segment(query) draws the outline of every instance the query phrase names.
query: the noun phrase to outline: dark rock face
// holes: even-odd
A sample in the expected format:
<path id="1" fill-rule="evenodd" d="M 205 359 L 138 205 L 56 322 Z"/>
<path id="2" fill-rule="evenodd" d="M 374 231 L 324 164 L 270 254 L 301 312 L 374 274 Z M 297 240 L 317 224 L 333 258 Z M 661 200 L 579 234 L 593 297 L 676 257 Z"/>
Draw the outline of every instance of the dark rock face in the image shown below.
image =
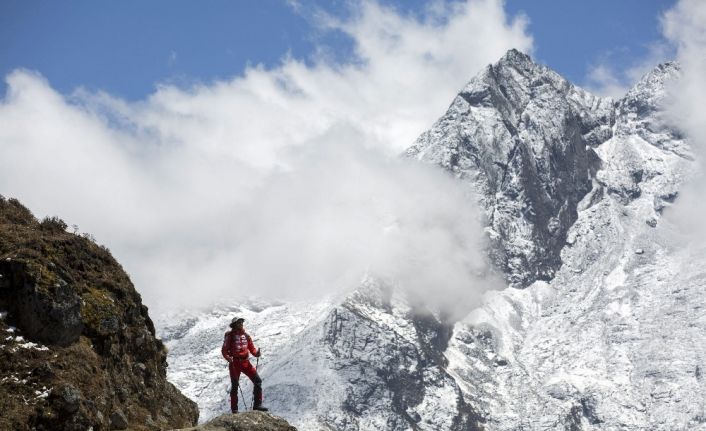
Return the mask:
<path id="1" fill-rule="evenodd" d="M 50 219 L 39 222 L 17 200 L 0 198 L 0 375 L 5 383 L 0 386 L 0 429 L 74 430 L 143 429 L 160 429 L 191 425 L 198 420 L 198 408 L 166 380 L 166 351 L 161 341 L 156 338 L 152 321 L 127 275 L 106 249 L 97 245 L 87 238 L 67 233 L 63 221 Z"/>
<path id="2" fill-rule="evenodd" d="M 445 115 L 408 150 L 407 155 L 439 165 L 461 177 L 474 182 L 481 195 L 480 202 L 486 210 L 491 256 L 513 286 L 522 288 L 534 281 L 551 279 L 561 265 L 560 254 L 569 228 L 577 218 L 576 205 L 592 188 L 592 180 L 601 163 L 592 148 L 610 138 L 615 118 L 612 100 L 595 97 L 574 86 L 552 71 L 531 61 L 527 55 L 511 49 L 497 64 L 489 66 L 471 81 L 458 95 Z"/>
<path id="3" fill-rule="evenodd" d="M 110 417 L 110 426 L 111 430 L 124 430 L 128 428 L 128 421 L 124 414 L 121 410 L 116 410 Z"/>
<path id="4" fill-rule="evenodd" d="M 480 418 L 463 399 L 460 390 L 445 369 L 447 361 L 443 354 L 452 331 L 452 325 L 442 321 L 427 310 L 418 306 L 404 311 L 399 308 L 401 297 L 394 300 L 392 292 L 383 284 L 370 280 L 330 313 L 323 329 L 324 335 L 322 340 L 331 352 L 337 372 L 350 381 L 342 407 L 348 418 L 335 424 L 337 429 L 357 429 L 357 421 L 367 410 L 380 408 L 381 403 L 390 413 L 384 429 L 397 430 L 423 428 L 422 417 L 416 410 L 422 409 L 427 393 L 450 387 L 456 396 L 446 401 L 444 407 L 455 420 L 442 426 L 449 430 L 471 430 L 482 429 Z M 404 335 L 396 331 L 395 324 L 389 325 L 386 320 L 404 320 L 409 328 Z M 361 362 L 362 357 L 374 359 Z"/>
<path id="5" fill-rule="evenodd" d="M 252 411 L 232 415 L 226 414 L 219 416 L 202 425 L 195 427 L 182 430 L 183 431 L 296 431 L 296 428 L 288 424 L 285 420 L 264 412 Z"/>
<path id="6" fill-rule="evenodd" d="M 11 312 L 12 316 L 16 316 L 17 325 L 22 328 L 27 338 L 51 345 L 67 346 L 77 341 L 83 330 L 83 325 L 80 312 L 80 296 L 70 287 L 65 284 L 56 283 L 51 292 L 39 288 L 30 275 L 30 270 L 25 262 L 8 260 L 0 261 L 0 273 L 4 275 L 0 282 L 0 288 L 4 295 L 6 303 L 4 307 Z"/>
<path id="7" fill-rule="evenodd" d="M 61 387 L 57 392 L 57 398 L 61 405 L 62 410 L 70 414 L 77 412 L 80 406 L 80 401 L 82 397 L 81 392 L 72 385 L 68 384 Z"/>

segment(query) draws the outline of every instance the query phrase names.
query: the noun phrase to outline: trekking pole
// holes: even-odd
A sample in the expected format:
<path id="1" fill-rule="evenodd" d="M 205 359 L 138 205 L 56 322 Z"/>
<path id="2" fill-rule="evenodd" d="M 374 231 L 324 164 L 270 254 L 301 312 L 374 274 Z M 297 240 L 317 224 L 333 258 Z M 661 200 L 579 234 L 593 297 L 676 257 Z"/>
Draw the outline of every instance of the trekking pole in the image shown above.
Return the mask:
<path id="1" fill-rule="evenodd" d="M 259 355 L 256 359 L 256 365 L 255 370 L 257 375 L 257 371 L 259 364 Z M 251 409 L 254 408 L 254 390 L 253 392 L 251 405 Z M 260 353 L 260 351 L 257 352 Z"/>
<path id="2" fill-rule="evenodd" d="M 240 375 L 238 378 L 238 387 L 240 391 L 242 400 L 243 400 L 243 404 L 246 411 L 247 411 L 247 407 L 246 400 L 243 393 L 242 388 L 239 383 L 240 379 Z"/>

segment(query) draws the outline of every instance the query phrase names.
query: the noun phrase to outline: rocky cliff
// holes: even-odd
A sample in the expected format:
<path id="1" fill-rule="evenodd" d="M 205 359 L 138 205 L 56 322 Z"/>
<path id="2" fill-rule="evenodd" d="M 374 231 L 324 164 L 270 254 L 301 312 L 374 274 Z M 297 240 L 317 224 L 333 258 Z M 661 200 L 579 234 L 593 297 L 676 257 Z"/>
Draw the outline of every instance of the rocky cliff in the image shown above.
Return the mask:
<path id="1" fill-rule="evenodd" d="M 153 324 L 145 307 L 127 275 L 107 249 L 96 244 L 89 237 L 68 233 L 64 222 L 55 218 L 39 221 L 16 200 L 0 198 L 0 412 L 0 429 L 27 430 L 96 430 L 123 429 L 146 430 L 182 427 L 197 423 L 198 407 L 166 380 L 167 352 L 161 341 L 156 338 Z"/>

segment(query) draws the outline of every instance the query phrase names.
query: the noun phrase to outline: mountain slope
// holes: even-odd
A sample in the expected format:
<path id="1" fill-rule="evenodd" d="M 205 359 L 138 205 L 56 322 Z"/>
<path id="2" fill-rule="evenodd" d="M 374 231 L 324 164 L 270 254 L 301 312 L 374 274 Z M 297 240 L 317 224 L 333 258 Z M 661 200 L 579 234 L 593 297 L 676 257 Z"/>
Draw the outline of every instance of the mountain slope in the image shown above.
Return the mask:
<path id="1" fill-rule="evenodd" d="M 616 104 L 616 120 L 613 137 L 595 149 L 603 164 L 594 179 L 594 190 L 578 204 L 578 219 L 571 227 L 561 257 L 564 264 L 550 283 L 536 282 L 525 290 L 509 289 L 489 295 L 485 304 L 456 326 L 447 355 L 454 358 L 450 367 L 471 403 L 488 418 L 490 429 L 693 429 L 704 426 L 704 390 L 700 376 L 703 366 L 705 314 L 702 310 L 706 272 L 702 264 L 706 250 L 686 247 L 683 236 L 661 216 L 676 196 L 680 185 L 693 168 L 688 146 L 679 134 L 664 126 L 659 117 L 659 104 L 664 96 L 664 83 L 678 74 L 678 67 L 672 63 L 659 66 Z M 503 366 L 489 369 L 476 358 L 500 356 Z"/>

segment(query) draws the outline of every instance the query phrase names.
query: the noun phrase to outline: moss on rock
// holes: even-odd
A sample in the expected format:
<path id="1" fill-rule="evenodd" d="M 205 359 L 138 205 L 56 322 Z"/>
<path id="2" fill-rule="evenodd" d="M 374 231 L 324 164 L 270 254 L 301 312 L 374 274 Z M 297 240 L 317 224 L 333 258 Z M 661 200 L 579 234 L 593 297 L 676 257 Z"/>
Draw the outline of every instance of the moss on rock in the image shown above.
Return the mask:
<path id="1" fill-rule="evenodd" d="M 56 217 L 38 222 L 18 201 L 0 197 L 0 410 L 4 412 L 0 420 L 0 429 L 37 430 L 107 430 L 126 419 L 128 429 L 141 430 L 174 428 L 192 425 L 198 420 L 198 407 L 166 380 L 166 355 L 163 343 L 155 337 L 154 326 L 141 299 L 124 270 L 108 251 L 88 238 L 67 232 L 65 223 Z"/>

